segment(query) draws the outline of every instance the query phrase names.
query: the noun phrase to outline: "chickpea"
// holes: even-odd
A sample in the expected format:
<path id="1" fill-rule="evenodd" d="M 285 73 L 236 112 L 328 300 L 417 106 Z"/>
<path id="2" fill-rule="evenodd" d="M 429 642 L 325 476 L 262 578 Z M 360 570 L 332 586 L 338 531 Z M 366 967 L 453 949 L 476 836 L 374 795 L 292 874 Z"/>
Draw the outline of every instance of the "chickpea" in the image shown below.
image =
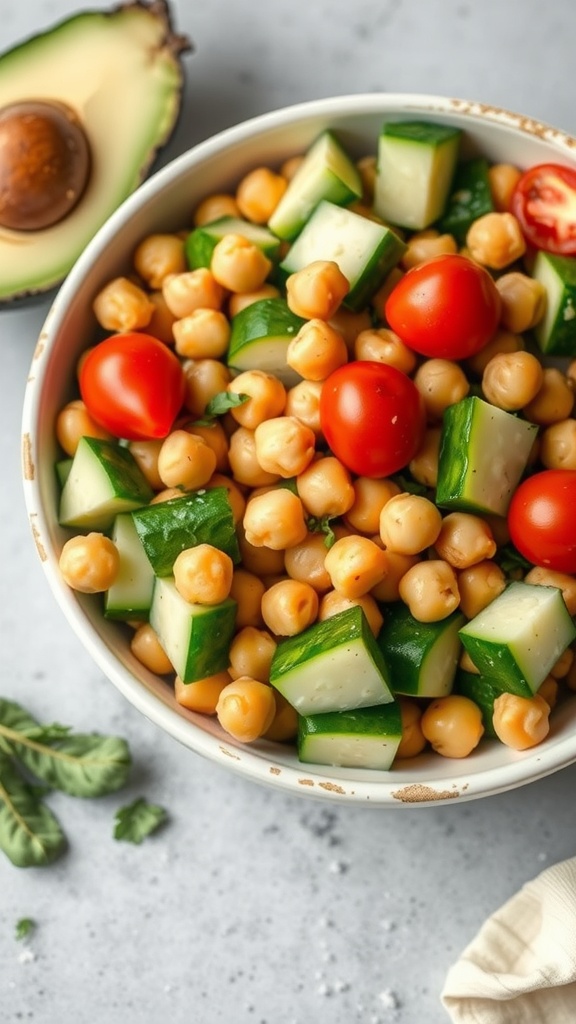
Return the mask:
<path id="1" fill-rule="evenodd" d="M 538 689 L 537 694 L 540 697 L 545 701 L 551 712 L 556 705 L 558 697 L 559 685 L 557 679 L 550 673 L 544 680 Z"/>
<path id="2" fill-rule="evenodd" d="M 311 263 L 305 268 L 290 275 L 286 280 L 287 302 L 292 312 L 308 320 L 318 318 L 326 321 L 333 317 L 349 290 L 349 283 L 335 262 L 318 260 Z"/>
<path id="3" fill-rule="evenodd" d="M 283 696 L 279 691 L 275 691 L 275 703 L 276 707 L 273 722 L 266 732 L 263 734 L 265 739 L 275 742 L 291 742 L 297 737 L 299 716 L 296 710 Z"/>
<path id="4" fill-rule="evenodd" d="M 518 272 L 510 272 L 500 276 L 495 283 L 501 299 L 501 310 L 500 321 L 503 327 L 515 333 L 520 334 L 533 328 L 543 317 L 546 306 L 546 292 L 543 284 L 525 274 Z"/>
<path id="5" fill-rule="evenodd" d="M 427 741 L 422 731 L 421 722 L 423 710 L 417 702 L 401 696 L 399 703 L 402 725 L 402 738 L 396 754 L 396 759 L 415 757 L 426 748 Z"/>
<path id="6" fill-rule="evenodd" d="M 464 671 L 470 673 L 479 675 L 480 674 L 479 670 L 474 663 L 471 658 L 469 654 L 466 650 L 462 650 L 460 656 L 459 663 L 459 667 Z"/>
<path id="7" fill-rule="evenodd" d="M 193 219 L 194 226 L 202 226 L 218 219 L 225 217 L 229 217 L 236 218 L 240 216 L 240 211 L 235 196 L 227 193 L 216 193 L 208 196 L 199 203 L 194 212 Z"/>
<path id="8" fill-rule="evenodd" d="M 459 572 L 457 576 L 461 610 L 468 619 L 472 619 L 486 607 L 505 589 L 506 579 L 502 570 L 497 564 L 489 559 L 483 559 Z"/>
<path id="9" fill-rule="evenodd" d="M 408 569 L 400 581 L 398 588 L 401 599 L 407 604 L 413 617 L 420 621 L 427 622 L 440 621 L 452 613 L 459 605 L 460 598 L 457 579 L 453 568 L 446 561 L 439 559 L 431 559 L 427 561 L 420 561 Z"/>
<path id="10" fill-rule="evenodd" d="M 262 614 L 265 624 L 272 633 L 278 636 L 291 636 L 301 633 L 315 621 L 318 613 L 319 599 L 315 589 L 307 583 L 292 579 L 285 579 L 274 584 L 265 591 L 262 600 Z"/>
<path id="11" fill-rule="evenodd" d="M 179 676 L 175 676 L 175 698 L 178 704 L 198 713 L 208 715 L 215 715 L 218 701 L 223 689 L 232 681 L 228 672 L 225 670 L 214 675 L 185 684 Z"/>
<path id="12" fill-rule="evenodd" d="M 113 542 L 103 534 L 98 532 L 91 532 L 86 535 L 77 535 L 66 541 L 62 549 L 59 560 L 59 569 L 64 580 L 72 589 L 84 593 L 97 593 L 106 591 L 113 585 L 119 571 L 120 557 L 117 549 Z"/>
<path id="13" fill-rule="evenodd" d="M 420 723 L 423 735 L 428 740 L 435 751 L 445 757 L 456 758 L 467 757 L 478 745 L 484 733 L 481 709 L 471 700 L 464 696 L 452 694 L 432 701 L 423 713 Z"/>
<path id="14" fill-rule="evenodd" d="M 346 524 L 354 531 L 370 536 L 379 532 L 381 511 L 386 503 L 393 497 L 401 493 L 401 489 L 395 481 L 386 478 L 376 479 L 360 476 L 355 479 L 352 484 L 354 495 L 354 502 L 345 514 Z"/>
<path id="15" fill-rule="evenodd" d="M 469 392 L 470 386 L 468 379 L 460 366 L 452 361 L 440 358 L 431 358 L 426 360 L 419 366 L 414 375 L 414 382 L 423 399 L 426 415 L 429 423 L 434 423 L 440 421 L 446 408 L 466 397 Z"/>
<path id="16" fill-rule="evenodd" d="M 264 581 L 282 575 L 284 571 L 284 548 L 273 549 L 260 544 L 254 545 L 248 541 L 242 527 L 238 531 L 238 539 L 242 564 L 247 571 Z"/>
<path id="17" fill-rule="evenodd" d="M 361 158 L 355 163 L 361 179 L 364 199 L 369 202 L 373 201 L 375 183 L 377 174 L 377 159 L 375 155 L 370 154 Z"/>
<path id="18" fill-rule="evenodd" d="M 246 627 L 262 628 L 263 623 L 261 612 L 261 601 L 266 588 L 260 577 L 244 568 L 235 568 L 229 595 L 237 603 L 237 608 L 235 624 L 238 631 Z"/>
<path id="19" fill-rule="evenodd" d="M 273 689 L 268 685 L 245 675 L 230 683 L 221 691 L 216 708 L 218 720 L 223 729 L 239 741 L 245 743 L 253 742 L 268 731 L 273 721 L 275 712 L 275 697 Z"/>
<path id="20" fill-rule="evenodd" d="M 125 277 L 117 277 L 104 286 L 93 301 L 93 312 L 100 326 L 109 331 L 125 332 L 137 330 L 144 328 L 148 325 L 154 311 L 154 307 L 145 291 L 131 280 Z"/>
<path id="21" fill-rule="evenodd" d="M 482 349 L 477 353 L 466 361 L 468 366 L 472 372 L 481 376 L 488 362 L 498 353 L 510 353 L 517 352 L 525 348 L 524 341 L 522 337 L 504 329 L 499 329 Z"/>
<path id="22" fill-rule="evenodd" d="M 375 328 L 371 327 L 360 332 L 357 336 L 354 343 L 354 355 L 357 360 L 370 360 L 380 362 L 394 367 L 407 374 L 411 374 L 417 365 L 417 358 L 414 352 L 408 348 L 395 332 L 388 328 Z"/>
<path id="23" fill-rule="evenodd" d="M 228 475 L 218 472 L 213 474 L 204 486 L 207 490 L 222 487 L 224 487 L 228 493 L 228 498 L 232 512 L 234 522 L 235 526 L 242 522 L 245 510 L 246 500 L 239 486 Z"/>
<path id="24" fill-rule="evenodd" d="M 442 429 L 440 425 L 427 426 L 422 444 L 408 466 L 410 473 L 416 481 L 426 487 L 435 488 L 437 484 L 440 445 L 442 433 Z"/>
<path id="25" fill-rule="evenodd" d="M 326 456 L 311 462 L 297 477 L 297 490 L 305 509 L 310 515 L 320 518 L 327 516 L 332 517 L 344 515 L 352 506 L 355 496 L 350 473 L 344 465 L 334 456 Z"/>
<path id="26" fill-rule="evenodd" d="M 568 418 L 556 422 L 545 428 L 540 435 L 540 447 L 539 454 L 540 460 L 546 469 L 563 469 L 576 470 L 576 419 Z"/>
<path id="27" fill-rule="evenodd" d="M 575 653 L 573 649 L 568 646 L 552 667 L 550 671 L 550 675 L 553 679 L 558 680 L 563 679 L 567 676 L 571 669 L 574 661 Z"/>
<path id="28" fill-rule="evenodd" d="M 162 290 L 149 292 L 149 298 L 153 308 L 152 316 L 146 328 L 146 332 L 169 346 L 174 345 L 173 326 L 176 320 L 175 316 L 169 309 L 164 298 Z"/>
<path id="29" fill-rule="evenodd" d="M 288 181 L 292 180 L 302 163 L 304 159 L 303 155 L 299 154 L 288 158 L 282 164 L 280 168 L 280 172 Z"/>
<path id="30" fill-rule="evenodd" d="M 184 430 L 178 429 L 169 434 L 162 444 L 158 457 L 158 472 L 165 487 L 178 487 L 190 490 L 195 490 L 205 485 L 215 471 L 217 461 L 215 453 L 201 437 Z"/>
<path id="31" fill-rule="evenodd" d="M 422 496 L 404 492 L 391 498 L 382 508 L 379 520 L 379 531 L 382 542 L 386 549 L 407 555 L 413 555 L 423 551 L 435 543 L 442 526 L 442 517 L 440 511 L 432 501 Z"/>
<path id="32" fill-rule="evenodd" d="M 58 442 L 67 455 L 72 457 L 75 453 L 81 437 L 85 436 L 107 440 L 111 440 L 111 435 L 94 421 L 88 412 L 83 400 L 74 400 L 67 403 L 58 414 L 56 422 L 56 434 Z"/>
<path id="33" fill-rule="evenodd" d="M 385 552 L 370 539 L 359 535 L 352 535 L 338 539 L 328 551 L 325 560 L 325 567 L 331 578 L 332 586 L 346 597 L 353 599 L 363 596 L 386 576 L 387 563 Z"/>
<path id="34" fill-rule="evenodd" d="M 287 488 L 279 487 L 274 491 L 248 499 L 243 525 L 247 541 L 254 546 L 263 546 L 277 550 L 283 550 L 300 543 L 304 540 L 308 532 L 305 520 L 303 505 L 299 497 Z"/>
<path id="35" fill-rule="evenodd" d="M 244 176 L 240 182 L 236 191 L 236 201 L 241 215 L 251 222 L 258 224 L 266 224 L 271 216 L 287 188 L 288 181 L 283 175 L 275 173 L 269 167 L 257 167 Z"/>
<path id="36" fill-rule="evenodd" d="M 130 648 L 136 659 L 152 672 L 160 675 L 173 674 L 174 669 L 160 642 L 157 634 L 149 623 L 144 623 L 137 628 L 131 639 Z"/>
<path id="37" fill-rule="evenodd" d="M 304 472 L 314 457 L 315 451 L 315 434 L 295 417 L 283 416 L 265 420 L 257 426 L 254 433 L 256 457 L 260 466 L 266 471 L 284 478 L 290 478 Z"/>
<path id="38" fill-rule="evenodd" d="M 248 400 L 242 404 L 230 410 L 231 416 L 241 425 L 252 430 L 265 420 L 281 416 L 285 408 L 286 402 L 286 389 L 280 380 L 273 375 L 260 370 L 249 370 L 241 373 L 232 380 L 228 386 L 228 391 L 234 394 L 248 396 Z"/>
<path id="39" fill-rule="evenodd" d="M 329 319 L 328 322 L 341 334 L 345 341 L 349 352 L 353 353 L 355 340 L 361 331 L 369 329 L 372 325 L 372 321 L 370 313 L 367 309 L 356 311 L 351 310 L 341 305 Z"/>
<path id="40" fill-rule="evenodd" d="M 309 532 L 302 542 L 286 550 L 284 557 L 284 564 L 287 574 L 293 579 L 310 584 L 319 593 L 327 591 L 331 586 L 330 577 L 325 567 L 325 558 L 328 550 L 325 541 L 324 534 Z"/>
<path id="41" fill-rule="evenodd" d="M 187 422 L 184 428 L 188 433 L 200 438 L 213 451 L 216 458 L 216 471 L 221 473 L 225 472 L 229 469 L 228 456 L 228 439 L 223 426 L 220 420 L 217 419 L 207 424 L 193 422 Z"/>
<path id="42" fill-rule="evenodd" d="M 322 382 L 316 382 L 303 380 L 288 390 L 286 396 L 285 413 L 298 419 L 313 431 L 316 437 L 321 436 L 321 429 L 319 407 L 322 386 Z"/>
<path id="43" fill-rule="evenodd" d="M 437 231 L 424 231 L 413 234 L 408 240 L 407 247 L 400 262 L 403 268 L 407 270 L 435 257 L 448 254 L 456 254 L 458 250 L 455 238 L 449 234 L 441 234 Z"/>
<path id="44" fill-rule="evenodd" d="M 208 268 L 203 267 L 190 271 L 169 275 L 164 280 L 162 286 L 162 292 L 168 308 L 176 318 L 181 319 L 188 316 L 196 310 L 201 308 L 220 309 L 223 303 L 225 293 L 224 289 Z"/>
<path id="45" fill-rule="evenodd" d="M 160 289 L 164 280 L 169 274 L 182 273 L 187 269 L 186 259 L 183 240 L 176 234 L 158 234 L 148 235 L 136 248 L 133 259 L 134 266 L 138 274 L 150 289 Z"/>
<path id="46" fill-rule="evenodd" d="M 230 662 L 229 673 L 233 679 L 248 675 L 262 682 L 269 682 L 270 670 L 273 656 L 277 646 L 277 642 L 267 630 L 247 626 L 237 632 L 230 646 Z"/>
<path id="47" fill-rule="evenodd" d="M 420 560 L 420 555 L 404 555 L 394 551 L 386 550 L 387 572 L 383 579 L 371 589 L 372 596 L 379 602 L 386 603 L 401 600 L 400 591 L 400 582 L 409 569 L 418 564 Z"/>
<path id="48" fill-rule="evenodd" d="M 173 325 L 173 334 L 176 352 L 182 356 L 195 359 L 212 358 L 220 358 L 226 354 L 230 336 L 230 323 L 224 313 L 220 310 L 200 307 L 192 311 L 189 315 L 175 321 Z"/>
<path id="49" fill-rule="evenodd" d="M 572 575 L 541 567 L 534 567 L 524 576 L 524 582 L 535 585 L 555 587 L 561 590 L 564 602 L 570 615 L 575 617 L 576 613 L 576 578 Z"/>
<path id="50" fill-rule="evenodd" d="M 348 361 L 348 350 L 343 335 L 323 319 L 313 318 L 305 323 L 288 345 L 286 360 L 289 366 L 304 379 L 315 381 L 323 381 L 333 372 Z"/>
<path id="51" fill-rule="evenodd" d="M 216 395 L 226 390 L 231 380 L 231 373 L 227 366 L 219 360 L 213 359 L 203 359 L 199 360 L 189 360 L 184 363 L 184 373 L 186 385 L 185 402 L 186 409 L 195 417 L 201 417 L 205 412 L 208 402 Z"/>
<path id="52" fill-rule="evenodd" d="M 280 297 L 280 290 L 274 285 L 268 282 L 264 282 L 257 290 L 240 293 L 234 293 L 230 295 L 228 303 L 228 312 L 231 319 L 250 305 L 263 299 Z"/>
<path id="53" fill-rule="evenodd" d="M 543 372 L 543 379 L 541 387 L 535 397 L 523 407 L 524 416 L 532 422 L 542 426 L 548 426 L 568 418 L 572 411 L 574 403 L 574 392 L 566 376 L 558 369 L 554 367 L 544 367 Z"/>
<path id="54" fill-rule="evenodd" d="M 174 562 L 173 569 L 174 582 L 177 590 L 186 601 L 205 605 L 219 604 L 228 598 L 231 588 L 234 568 L 232 560 L 229 555 L 207 543 L 203 543 L 181 551 Z"/>
<path id="55" fill-rule="evenodd" d="M 526 251 L 526 243 L 519 224 L 515 216 L 508 212 L 492 212 L 479 217 L 473 222 L 466 235 L 466 244 L 473 259 L 479 263 L 492 269 L 502 269 L 522 257 Z"/>
<path id="56" fill-rule="evenodd" d="M 442 522 L 440 531 L 436 539 L 435 546 L 438 556 L 457 569 L 464 569 L 486 559 L 491 559 L 496 552 L 496 544 L 489 526 L 485 520 L 478 516 L 464 512 L 453 512 L 445 516 Z"/>
<path id="57" fill-rule="evenodd" d="M 158 461 L 163 442 L 160 438 L 159 439 L 143 440 L 131 441 L 128 446 L 130 452 L 137 464 L 140 470 L 146 478 L 151 487 L 156 491 L 160 491 L 165 486 L 160 476 L 158 466 Z"/>
<path id="58" fill-rule="evenodd" d="M 271 485 L 277 482 L 279 478 L 278 474 L 268 472 L 262 468 L 257 458 L 255 432 L 244 427 L 240 427 L 230 436 L 228 458 L 233 477 L 237 483 L 251 487 L 257 487 Z"/>
<path id="59" fill-rule="evenodd" d="M 544 378 L 543 368 L 539 360 L 526 350 L 510 353 L 500 353 L 493 356 L 485 366 L 482 378 L 482 391 L 487 401 L 496 406 L 507 411 L 518 411 L 534 399 L 541 388 Z"/>
<path id="60" fill-rule="evenodd" d="M 500 741 L 516 750 L 522 750 L 530 748 L 540 743 L 547 735 L 549 731 L 549 722 L 550 708 L 545 699 L 537 694 L 530 698 L 522 697 L 512 693 L 503 693 L 494 700 L 493 721 L 494 730 Z"/>
<path id="61" fill-rule="evenodd" d="M 184 492 L 181 488 L 173 487 L 169 487 L 157 492 L 151 500 L 149 504 L 159 504 L 177 498 L 181 498 Z"/>
<path id="62" fill-rule="evenodd" d="M 355 598 L 346 597 L 340 591 L 330 590 L 321 597 L 318 614 L 318 620 L 323 621 L 338 614 L 343 611 L 355 606 L 361 607 L 372 633 L 376 638 L 382 627 L 384 618 L 376 600 L 371 594 L 367 593 Z"/>
<path id="63" fill-rule="evenodd" d="M 252 292 L 263 284 L 272 267 L 272 263 L 258 246 L 240 234 L 231 233 L 224 236 L 216 245 L 212 254 L 210 269 L 216 281 L 223 287 L 234 293 Z"/>
<path id="64" fill-rule="evenodd" d="M 371 305 L 381 319 L 385 320 L 384 312 L 386 302 L 390 294 L 402 278 L 404 276 L 404 272 L 401 268 L 397 266 L 390 271 L 372 298 Z"/>
<path id="65" fill-rule="evenodd" d="M 492 199 L 495 209 L 500 212 L 504 212 L 510 209 L 511 198 L 515 188 L 521 176 L 521 171 L 516 167 L 510 164 L 504 163 L 497 163 L 488 168 L 488 176 Z"/>

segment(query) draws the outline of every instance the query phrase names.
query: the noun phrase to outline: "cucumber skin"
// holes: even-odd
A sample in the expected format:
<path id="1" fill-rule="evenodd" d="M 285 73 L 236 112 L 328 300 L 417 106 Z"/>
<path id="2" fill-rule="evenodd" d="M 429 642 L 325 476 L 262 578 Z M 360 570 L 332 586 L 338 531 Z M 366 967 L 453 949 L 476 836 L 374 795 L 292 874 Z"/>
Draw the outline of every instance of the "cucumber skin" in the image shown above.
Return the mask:
<path id="1" fill-rule="evenodd" d="M 496 738 L 496 733 L 493 724 L 493 718 L 494 702 L 503 691 L 493 680 L 486 676 L 458 669 L 455 678 L 453 692 L 471 699 L 480 709 L 486 737 Z"/>
<path id="2" fill-rule="evenodd" d="M 69 468 L 60 496 L 59 524 L 66 527 L 76 527 L 80 529 L 97 529 L 105 532 L 111 529 L 116 514 L 148 505 L 153 496 L 153 491 L 128 448 L 116 442 L 85 436 L 80 439 L 76 453 Z M 94 514 L 92 520 L 85 518 L 86 512 L 79 522 L 78 515 L 71 515 L 67 509 L 68 493 L 74 486 L 75 462 L 84 459 L 86 450 L 100 463 L 98 471 L 106 477 L 109 483 L 110 494 L 106 501 L 111 506 L 106 513 Z"/>
<path id="3" fill-rule="evenodd" d="M 190 232 L 185 240 L 184 247 L 186 259 L 189 269 L 210 268 L 212 255 L 217 243 L 226 232 L 213 231 L 226 222 L 234 221 L 234 226 L 230 225 L 230 230 L 237 234 L 242 235 L 242 226 L 240 218 L 232 218 L 225 216 L 210 223 L 197 228 Z M 266 229 L 261 229 L 271 236 L 268 242 L 263 242 L 260 246 L 267 257 L 273 262 L 278 261 L 282 242 Z M 249 228 L 254 229 L 256 225 L 251 225 L 247 223 Z"/>
<path id="4" fill-rule="evenodd" d="M 260 339 L 273 336 L 293 338 L 306 322 L 304 318 L 299 317 L 290 310 L 285 299 L 279 297 L 259 300 L 244 309 L 232 318 L 231 332 L 227 356 L 228 365 L 233 367 L 235 357 L 248 345 Z"/>
<path id="5" fill-rule="evenodd" d="M 451 690 L 457 667 L 457 657 L 454 661 L 453 671 L 449 679 L 439 680 L 437 692 L 426 690 L 425 695 L 421 689 L 421 673 L 426 659 L 447 628 L 460 628 L 465 622 L 465 616 L 457 610 L 439 622 L 423 623 L 413 617 L 408 608 L 402 601 L 386 605 L 384 612 L 384 623 L 377 637 L 377 642 L 385 658 L 390 672 L 393 693 L 409 696 L 417 696 L 424 695 L 428 697 L 445 696 Z M 455 648 L 460 651 L 459 641 Z"/>
<path id="6" fill-rule="evenodd" d="M 363 708 L 352 711 L 328 712 L 314 715 L 299 716 L 298 724 L 297 749 L 299 760 L 304 763 L 318 763 L 313 755 L 308 757 L 307 748 L 315 737 L 333 738 L 336 744 L 339 739 L 355 739 L 361 741 L 363 738 L 382 741 L 394 746 L 390 759 L 391 764 L 402 738 L 402 723 L 400 709 L 397 701 L 374 707 Z M 357 760 L 340 759 L 329 763 L 339 767 L 371 767 L 359 765 Z"/>
<path id="7" fill-rule="evenodd" d="M 562 291 L 562 298 L 552 323 L 548 325 L 548 318 L 546 314 L 532 332 L 541 352 L 548 355 L 572 357 L 576 354 L 576 260 L 572 257 L 557 256 L 552 254 L 539 252 L 536 257 L 532 276 L 537 280 L 541 280 L 540 275 L 548 264 L 556 274 Z"/>
<path id="8" fill-rule="evenodd" d="M 413 121 L 407 122 L 401 122 L 387 121 L 382 128 L 381 135 L 388 138 L 394 138 L 409 142 L 411 141 L 419 144 L 434 145 L 441 145 L 462 135 L 461 130 L 432 122 Z"/>
<path id="9" fill-rule="evenodd" d="M 494 210 L 488 175 L 488 161 L 482 157 L 458 163 L 445 211 L 435 226 L 443 233 L 452 234 L 460 244 L 464 244 L 467 233 L 473 221 Z"/>

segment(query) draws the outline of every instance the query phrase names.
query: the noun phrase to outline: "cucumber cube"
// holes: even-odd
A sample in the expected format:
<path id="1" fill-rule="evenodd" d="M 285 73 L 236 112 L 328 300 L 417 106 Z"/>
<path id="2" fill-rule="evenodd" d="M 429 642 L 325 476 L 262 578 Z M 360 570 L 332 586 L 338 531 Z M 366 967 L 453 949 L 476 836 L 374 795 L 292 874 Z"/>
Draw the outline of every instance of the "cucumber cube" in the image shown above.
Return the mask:
<path id="1" fill-rule="evenodd" d="M 569 257 L 558 256 L 539 251 L 535 260 L 532 276 L 544 286 L 547 298 L 546 309 L 543 317 L 534 329 L 534 336 L 541 351 L 546 354 L 562 356 L 574 356 L 576 352 L 576 259 Z"/>
<path id="2" fill-rule="evenodd" d="M 229 649 L 234 634 L 237 604 L 229 598 L 219 604 L 210 606 L 187 602 L 179 593 L 172 578 L 156 578 L 150 614 L 150 622 L 177 674 L 184 683 L 190 683 L 225 670 L 229 665 Z"/>
<path id="3" fill-rule="evenodd" d="M 426 122 L 389 122 L 384 125 L 379 139 L 377 176 L 375 186 L 374 209 L 383 220 L 414 230 L 420 230 L 429 226 L 444 213 L 458 158 L 461 131 L 452 127 Z"/>
<path id="4" fill-rule="evenodd" d="M 185 243 L 185 252 L 188 266 L 193 269 L 210 266 L 214 249 L 218 242 L 227 234 L 237 234 L 247 239 L 257 245 L 273 264 L 278 260 L 280 252 L 280 241 L 267 227 L 255 224 L 238 217 L 225 216 L 195 229 L 187 236 Z"/>
<path id="5" fill-rule="evenodd" d="M 104 603 L 105 617 L 112 619 L 147 621 L 149 614 L 154 586 L 154 572 L 137 533 L 132 516 L 128 513 L 117 515 L 112 528 L 111 537 L 117 548 L 119 555 L 119 569 L 115 581 L 105 594 Z"/>
<path id="6" fill-rule="evenodd" d="M 524 471 L 538 430 L 537 426 L 494 406 L 475 396 L 470 396 L 448 407 L 444 413 L 439 456 L 436 502 L 440 507 L 501 515 L 506 514 L 512 496 Z"/>
<path id="7" fill-rule="evenodd" d="M 384 623 L 376 640 L 384 655 L 389 668 L 392 688 L 395 694 L 429 697 L 444 696 L 451 692 L 462 645 L 457 631 L 465 624 L 465 616 L 457 610 L 441 621 L 427 623 L 416 620 L 402 601 L 386 605 Z"/>
<path id="8" fill-rule="evenodd" d="M 301 715 L 305 715 L 375 706 L 391 702 L 393 698 L 389 683 L 388 667 L 360 607 L 354 606 L 324 621 L 316 623 L 300 634 L 280 641 L 273 657 L 269 681 Z"/>
<path id="9" fill-rule="evenodd" d="M 287 388 L 293 386 L 302 379 L 286 362 L 286 355 L 289 344 L 306 321 L 292 312 L 283 298 L 270 298 L 252 303 L 232 318 L 231 332 L 227 357 L 228 366 L 234 371 L 239 372 L 246 370 L 259 369 L 272 374 L 279 378 Z"/>
<path id="10" fill-rule="evenodd" d="M 62 490 L 59 511 L 59 521 L 62 526 L 81 529 L 105 531 L 110 529 L 118 513 L 132 510 L 147 504 L 153 496 L 153 491 L 129 450 L 120 444 L 90 437 L 81 437 Z"/>
<path id="11" fill-rule="evenodd" d="M 321 201 L 291 247 L 281 265 L 282 270 L 289 274 L 299 271 L 315 260 L 326 260 L 335 262 L 350 284 L 350 290 L 344 301 L 345 305 L 354 310 L 363 308 L 390 270 L 396 266 L 406 249 L 405 243 L 388 227 L 328 201 Z"/>
<path id="12" fill-rule="evenodd" d="M 395 701 L 377 707 L 311 715 L 300 717 L 297 744 L 299 761 L 348 768 L 360 768 L 380 770 L 387 770 L 391 767 L 402 737 L 402 726 L 399 706 Z"/>
<path id="13" fill-rule="evenodd" d="M 576 636 L 576 627 L 566 607 L 561 591 L 557 588 L 517 582 L 513 582 L 481 612 L 460 629 L 459 634 L 463 644 L 476 668 L 502 691 L 530 697 L 537 691 L 550 670 Z"/>
<path id="14" fill-rule="evenodd" d="M 492 680 L 485 676 L 480 674 L 459 669 L 456 675 L 454 686 L 454 693 L 470 698 L 480 708 L 482 715 L 482 723 L 487 737 L 496 738 L 496 734 L 493 724 L 494 702 L 502 691 L 501 687 Z"/>
<path id="15" fill-rule="evenodd" d="M 452 234 L 460 244 L 464 244 L 467 233 L 473 221 L 494 210 L 488 173 L 489 167 L 488 161 L 481 157 L 460 162 L 456 168 L 450 192 L 443 215 L 436 225 L 441 232 Z"/>

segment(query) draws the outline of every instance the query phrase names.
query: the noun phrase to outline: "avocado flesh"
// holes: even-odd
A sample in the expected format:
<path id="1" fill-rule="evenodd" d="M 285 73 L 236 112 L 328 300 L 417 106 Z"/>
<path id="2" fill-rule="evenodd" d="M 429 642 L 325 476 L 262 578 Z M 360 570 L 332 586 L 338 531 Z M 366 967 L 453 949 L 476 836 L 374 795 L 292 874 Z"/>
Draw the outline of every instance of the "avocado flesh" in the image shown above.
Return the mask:
<path id="1" fill-rule="evenodd" d="M 40 231 L 21 232 L 0 228 L 0 302 L 44 291 L 59 285 L 100 226 L 142 181 L 159 148 L 169 139 L 180 109 L 183 80 L 180 52 L 190 48 L 188 40 L 172 33 L 167 5 L 157 0 L 149 6 L 139 2 L 105 12 L 82 12 L 6 52 L 0 59 L 0 108 L 27 99 L 62 101 L 75 110 L 88 138 L 92 155 L 92 168 L 89 182 L 80 202 L 61 222 Z"/>

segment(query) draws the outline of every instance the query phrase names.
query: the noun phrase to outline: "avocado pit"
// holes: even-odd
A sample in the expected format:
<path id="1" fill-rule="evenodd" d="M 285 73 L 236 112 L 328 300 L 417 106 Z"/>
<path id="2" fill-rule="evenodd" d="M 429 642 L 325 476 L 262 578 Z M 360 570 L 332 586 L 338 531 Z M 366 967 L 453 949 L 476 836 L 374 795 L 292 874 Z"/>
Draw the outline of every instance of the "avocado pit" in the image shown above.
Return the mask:
<path id="1" fill-rule="evenodd" d="M 75 112 L 64 103 L 42 100 L 29 100 L 12 104 L 0 110 L 0 226 L 17 231 L 35 231 L 47 228 L 63 220 L 77 204 L 85 190 L 90 175 L 91 155 L 87 137 Z"/>

